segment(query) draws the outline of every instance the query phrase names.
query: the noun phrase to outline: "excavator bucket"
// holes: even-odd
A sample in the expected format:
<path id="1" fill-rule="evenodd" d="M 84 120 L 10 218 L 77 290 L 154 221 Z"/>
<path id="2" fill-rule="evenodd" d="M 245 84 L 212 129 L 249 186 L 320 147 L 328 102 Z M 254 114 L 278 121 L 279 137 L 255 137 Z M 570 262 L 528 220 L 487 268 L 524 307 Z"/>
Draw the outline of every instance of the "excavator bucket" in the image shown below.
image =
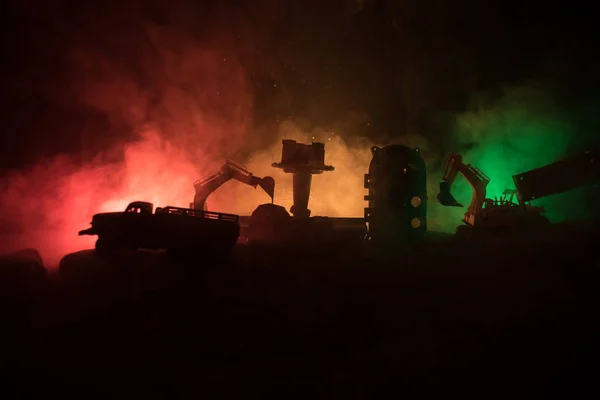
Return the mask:
<path id="1" fill-rule="evenodd" d="M 437 197 L 440 204 L 444 206 L 459 207 L 463 207 L 463 205 L 458 202 L 453 196 L 450 191 L 449 186 L 447 182 L 440 182 L 440 189 L 439 193 Z"/>
<path id="2" fill-rule="evenodd" d="M 259 185 L 270 197 L 273 203 L 274 199 L 275 182 L 273 178 L 269 176 L 265 176 L 267 177 L 263 177 L 259 183 Z"/>

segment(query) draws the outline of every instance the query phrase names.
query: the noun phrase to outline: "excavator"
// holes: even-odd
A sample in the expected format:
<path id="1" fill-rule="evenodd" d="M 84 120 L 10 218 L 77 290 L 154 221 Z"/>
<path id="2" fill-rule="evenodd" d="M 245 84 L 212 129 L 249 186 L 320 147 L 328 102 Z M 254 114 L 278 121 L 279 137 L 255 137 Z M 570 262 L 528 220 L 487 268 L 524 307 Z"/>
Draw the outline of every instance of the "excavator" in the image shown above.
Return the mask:
<path id="1" fill-rule="evenodd" d="M 190 208 L 197 210 L 206 210 L 206 200 L 212 193 L 228 181 L 232 179 L 242 182 L 255 188 L 259 186 L 267 193 L 273 202 L 274 196 L 275 182 L 273 178 L 269 176 L 262 178 L 256 177 L 243 166 L 231 160 L 227 160 L 217 173 L 216 173 L 194 182 L 195 193 L 194 202 L 190 204 Z"/>
<path id="2" fill-rule="evenodd" d="M 459 239 L 470 240 L 474 238 L 498 237 L 512 234 L 516 232 L 550 225 L 549 220 L 542 214 L 546 211 L 541 207 L 532 206 L 523 202 L 517 190 L 506 189 L 501 198 L 490 199 L 486 197 L 490 178 L 478 168 L 471 165 L 463 163 L 463 157 L 458 154 L 451 153 L 445 162 L 438 200 L 443 206 L 464 207 L 450 194 L 453 184 L 459 173 L 463 175 L 472 188 L 472 199 L 462 220 L 464 224 L 457 228 L 456 233 Z M 516 196 L 518 202 L 513 201 Z"/>

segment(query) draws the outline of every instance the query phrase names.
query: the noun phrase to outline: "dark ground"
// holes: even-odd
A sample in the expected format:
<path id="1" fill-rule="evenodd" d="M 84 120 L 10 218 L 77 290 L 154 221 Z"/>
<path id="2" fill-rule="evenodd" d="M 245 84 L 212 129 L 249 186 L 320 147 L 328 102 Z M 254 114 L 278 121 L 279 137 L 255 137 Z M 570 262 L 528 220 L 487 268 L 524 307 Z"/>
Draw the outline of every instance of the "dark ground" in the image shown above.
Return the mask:
<path id="1" fill-rule="evenodd" d="M 592 232 L 570 232 L 559 239 L 515 244 L 459 245 L 447 238 L 389 257 L 354 246 L 327 256 L 269 251 L 252 252 L 247 246 L 239 247 L 229 262 L 216 266 L 197 264 L 186 268 L 173 264 L 164 253 L 139 252 L 115 255 L 112 260 L 98 260 L 92 251 L 68 255 L 61 264 L 62 280 L 55 276 L 29 298 L 14 296 L 4 301 L 2 376 L 5 388 L 15 388 L 22 396 L 77 393 L 86 397 L 104 396 L 250 398 L 256 393 L 287 398 L 381 398 L 384 391 L 409 398 L 456 395 L 483 398 L 579 397 L 581 393 L 599 394 L 595 384 L 600 327 L 597 315 L 600 257 L 596 253 L 599 237 Z"/>

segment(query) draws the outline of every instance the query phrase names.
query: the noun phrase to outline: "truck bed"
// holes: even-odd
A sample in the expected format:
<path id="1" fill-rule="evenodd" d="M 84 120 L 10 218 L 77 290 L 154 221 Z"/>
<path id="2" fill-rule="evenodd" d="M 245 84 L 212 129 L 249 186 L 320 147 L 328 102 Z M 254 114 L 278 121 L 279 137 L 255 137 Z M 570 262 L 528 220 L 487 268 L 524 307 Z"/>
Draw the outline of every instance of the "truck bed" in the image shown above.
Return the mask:
<path id="1" fill-rule="evenodd" d="M 214 220 L 218 220 L 226 222 L 239 223 L 239 217 L 238 215 L 223 213 L 208 211 L 183 208 L 168 206 L 161 208 L 157 208 L 155 214 L 171 214 L 189 216 L 201 218 L 205 218 Z"/>

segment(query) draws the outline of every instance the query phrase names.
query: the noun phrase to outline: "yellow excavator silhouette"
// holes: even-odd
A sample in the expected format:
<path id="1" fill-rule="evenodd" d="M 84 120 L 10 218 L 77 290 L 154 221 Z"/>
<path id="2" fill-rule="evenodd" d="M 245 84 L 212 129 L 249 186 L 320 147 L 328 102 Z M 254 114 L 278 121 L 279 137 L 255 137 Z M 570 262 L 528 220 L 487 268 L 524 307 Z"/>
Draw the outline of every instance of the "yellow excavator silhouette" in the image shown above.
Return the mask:
<path id="1" fill-rule="evenodd" d="M 269 176 L 262 178 L 255 176 L 243 166 L 231 160 L 227 160 L 217 173 L 216 173 L 194 182 L 195 194 L 194 201 L 189 207 L 198 210 L 206 210 L 206 200 L 212 193 L 228 181 L 232 179 L 242 182 L 255 188 L 259 186 L 267 193 L 273 202 L 275 186 L 275 182 L 273 178 Z"/>
<path id="2" fill-rule="evenodd" d="M 516 229 L 544 226 L 549 225 L 549 220 L 542 214 L 546 211 L 541 207 L 532 206 L 523 202 L 517 190 L 506 189 L 502 197 L 491 199 L 486 197 L 487 189 L 490 179 L 487 175 L 477 168 L 468 164 L 464 164 L 462 156 L 458 154 L 449 154 L 444 167 L 438 200 L 442 206 L 464 207 L 451 195 L 451 189 L 455 180 L 459 173 L 463 175 L 472 188 L 472 199 L 462 220 L 464 225 L 458 227 L 456 231 L 459 236 L 470 239 L 476 231 L 482 234 L 503 235 L 512 233 Z M 519 203 L 513 201 L 515 194 Z"/>

